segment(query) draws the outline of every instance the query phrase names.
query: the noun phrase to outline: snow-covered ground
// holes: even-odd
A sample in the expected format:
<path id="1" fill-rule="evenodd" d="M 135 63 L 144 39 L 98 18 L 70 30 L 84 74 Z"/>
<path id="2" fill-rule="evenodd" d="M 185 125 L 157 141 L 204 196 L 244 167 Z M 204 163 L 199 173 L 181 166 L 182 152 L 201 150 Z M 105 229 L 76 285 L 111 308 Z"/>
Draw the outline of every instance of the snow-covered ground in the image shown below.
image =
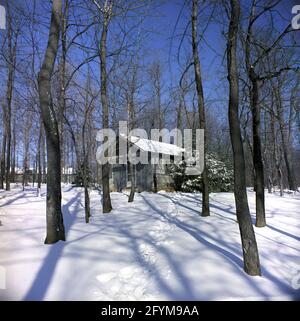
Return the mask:
<path id="1" fill-rule="evenodd" d="M 45 229 L 45 186 L 39 198 L 34 189 L 29 187 L 24 193 L 19 186 L 9 192 L 0 191 L 0 298 L 11 300 L 187 300 L 255 300 L 300 299 L 300 196 L 292 194 L 282 197 L 266 194 L 266 202 L 268 227 L 255 229 L 259 248 L 263 277 L 250 277 L 243 272 L 242 257 L 238 227 L 234 211 L 234 199 L 231 193 L 211 194 L 211 217 L 203 218 L 199 216 L 200 202 L 200 195 L 190 194 L 161 192 L 157 194 L 147 193 L 137 194 L 134 204 L 128 204 L 126 195 L 121 193 L 112 193 L 113 213 L 103 215 L 101 211 L 101 197 L 97 191 L 91 191 L 92 213 L 91 224 L 84 224 L 83 191 L 67 185 L 63 187 L 63 210 L 68 242 L 60 242 L 54 245 L 44 245 Z M 254 219 L 254 193 L 249 191 L 249 200 Z"/>

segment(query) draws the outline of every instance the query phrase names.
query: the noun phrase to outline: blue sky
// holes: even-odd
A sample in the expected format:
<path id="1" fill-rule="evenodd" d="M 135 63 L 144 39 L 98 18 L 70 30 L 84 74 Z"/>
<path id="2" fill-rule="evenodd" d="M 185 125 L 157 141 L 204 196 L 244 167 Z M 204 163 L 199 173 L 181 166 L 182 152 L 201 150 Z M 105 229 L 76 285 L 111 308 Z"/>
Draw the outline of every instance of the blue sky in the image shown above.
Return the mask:
<path id="1" fill-rule="evenodd" d="M 181 57 L 179 61 L 179 66 L 177 56 L 182 33 L 190 19 L 190 5 L 187 3 L 182 11 L 183 1 L 165 1 L 160 7 L 153 18 L 148 18 L 147 26 L 152 27 L 156 32 L 151 33 L 148 45 L 149 49 L 149 53 L 153 60 L 159 58 L 164 64 L 167 78 L 166 82 L 173 86 L 177 86 L 183 69 L 185 65 L 185 53 L 191 53 L 190 32 L 190 28 L 188 29 L 180 51 Z M 210 24 L 205 33 L 205 42 L 201 41 L 199 47 L 202 70 L 204 93 L 207 101 L 216 100 L 226 100 L 224 89 L 227 87 L 227 80 L 222 77 L 226 76 L 222 73 L 224 66 L 224 55 L 226 47 L 225 39 L 221 32 L 222 26 L 216 23 Z M 203 27 L 202 21 L 206 21 L 209 12 L 206 10 L 203 15 L 199 15 L 199 35 Z M 176 25 L 179 14 L 181 16 Z M 194 70 L 191 67 L 191 72 Z M 220 102 L 215 103 L 220 105 Z"/>
<path id="2" fill-rule="evenodd" d="M 158 57 L 163 61 L 167 72 L 169 72 L 167 82 L 177 86 L 182 70 L 178 64 L 177 55 L 179 44 L 181 34 L 190 18 L 191 7 L 188 0 L 181 13 L 181 11 L 184 0 L 169 0 L 162 3 L 153 18 L 148 18 L 147 22 L 147 26 L 151 27 L 156 31 L 151 34 L 148 44 L 149 50 L 149 55 L 155 59 Z M 225 36 L 221 33 L 227 32 L 228 22 L 225 16 L 225 25 L 219 23 L 220 12 L 222 9 L 218 4 L 213 19 L 214 20 L 205 31 L 205 41 L 200 41 L 199 50 L 202 68 L 204 94 L 207 102 L 216 101 L 213 105 L 227 105 L 226 51 L 226 41 Z M 292 18 L 291 8 L 296 4 L 300 4 L 300 0 L 283 0 L 272 13 L 273 23 L 273 27 L 270 37 L 282 31 Z M 252 1 L 248 0 L 241 0 L 242 13 L 241 18 L 243 23 L 247 22 L 249 11 L 249 7 Z M 211 11 L 211 7 L 203 12 L 199 11 L 199 35 L 201 32 Z M 271 27 L 271 22 L 270 17 L 262 16 L 256 23 L 256 30 L 260 30 L 260 26 Z M 185 39 L 182 52 L 187 51 L 191 51 L 190 36 L 190 29 L 188 29 Z M 267 1 L 258 1 L 260 11 Z M 181 16 L 175 29 L 175 25 L 180 12 Z M 181 59 L 182 64 L 185 59 Z"/>

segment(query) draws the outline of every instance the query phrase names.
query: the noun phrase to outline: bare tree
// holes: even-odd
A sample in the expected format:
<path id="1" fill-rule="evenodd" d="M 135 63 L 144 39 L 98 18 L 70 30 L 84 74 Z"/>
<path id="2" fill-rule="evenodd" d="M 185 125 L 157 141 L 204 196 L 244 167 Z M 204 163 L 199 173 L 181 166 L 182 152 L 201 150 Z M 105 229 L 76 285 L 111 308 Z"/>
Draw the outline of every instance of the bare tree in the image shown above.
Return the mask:
<path id="1" fill-rule="evenodd" d="M 293 167 L 291 151 L 291 138 L 292 134 L 291 131 L 293 116 L 293 103 L 294 102 L 290 101 L 288 121 L 285 120 L 285 113 L 284 100 L 282 90 L 283 92 L 283 86 L 285 81 L 289 81 L 289 79 L 285 79 L 286 77 L 278 77 L 271 81 L 274 93 L 275 109 L 277 121 L 278 121 L 282 147 L 284 160 L 286 166 L 287 174 L 288 185 L 290 190 L 296 190 L 296 186 Z"/>
<path id="2" fill-rule="evenodd" d="M 59 68 L 60 79 L 59 80 L 59 98 L 58 96 L 59 104 L 58 122 L 60 139 L 61 159 L 61 167 L 64 173 L 65 166 L 64 161 L 64 115 L 66 107 L 66 69 L 67 47 L 67 34 L 68 18 L 69 4 L 69 0 L 64 0 L 64 6 L 62 11 L 61 28 L 61 54 Z"/>
<path id="3" fill-rule="evenodd" d="M 0 188 L 3 189 L 4 189 L 5 174 L 5 164 L 6 146 L 7 137 L 6 122 L 6 110 L 5 106 L 2 105 L 3 109 L 3 130 L 2 139 L 1 154 L 0 173 Z"/>
<path id="4" fill-rule="evenodd" d="M 276 50 L 280 50 L 280 44 L 286 35 L 292 31 L 290 22 L 279 35 L 274 39 L 271 38 L 271 42 L 269 41 L 262 45 L 260 41 L 254 35 L 254 28 L 255 24 L 258 20 L 277 6 L 282 0 L 269 1 L 260 11 L 256 10 L 260 7 L 257 0 L 252 0 L 249 18 L 246 30 L 245 45 L 245 62 L 247 74 L 250 81 L 250 106 L 252 114 L 253 155 L 253 163 L 255 171 L 256 214 L 256 227 L 263 227 L 266 225 L 265 210 L 265 196 L 264 191 L 265 185 L 261 133 L 261 115 L 260 92 L 262 83 L 280 75 L 281 73 L 291 69 L 291 67 L 287 65 L 281 65 L 272 70 L 265 71 L 266 59 Z"/>
<path id="5" fill-rule="evenodd" d="M 239 115 L 239 87 L 237 61 L 236 53 L 237 47 L 237 37 L 240 13 L 240 7 L 239 0 L 231 0 L 231 14 L 228 34 L 227 57 L 229 88 L 229 107 L 228 112 L 230 128 L 230 133 L 233 151 L 234 167 L 234 191 L 237 216 L 241 237 L 244 261 L 244 271 L 250 275 L 261 275 L 257 245 L 249 209 L 246 188 L 245 163 L 243 145 L 241 135 Z"/>
<path id="6" fill-rule="evenodd" d="M 200 62 L 198 51 L 197 21 L 198 19 L 198 0 L 193 0 L 192 7 L 192 39 L 193 59 L 195 78 L 197 94 L 197 98 L 199 119 L 200 129 L 203 129 L 206 133 L 206 128 L 205 113 L 204 98 L 202 82 Z M 210 216 L 209 201 L 209 191 L 207 171 L 206 163 L 205 158 L 205 152 L 206 146 L 204 146 L 204 165 L 202 175 L 202 209 L 201 216 Z M 206 134 L 205 132 L 204 137 L 204 145 L 206 145 Z"/>
<path id="7" fill-rule="evenodd" d="M 10 191 L 10 182 L 11 160 L 11 147 L 12 137 L 11 132 L 12 124 L 12 99 L 14 84 L 14 80 L 16 65 L 16 61 L 17 43 L 20 30 L 18 22 L 13 29 L 13 21 L 14 19 L 11 12 L 11 4 L 6 0 L 7 14 L 7 43 L 7 62 L 8 70 L 7 83 L 5 115 L 5 119 L 6 125 L 5 124 L 6 136 L 6 163 L 5 161 L 6 169 L 5 178 L 6 186 L 6 190 Z"/>
<path id="8" fill-rule="evenodd" d="M 92 107 L 93 107 L 94 97 L 90 100 L 91 89 L 90 86 L 90 73 L 88 72 L 86 88 L 85 104 L 84 115 L 84 119 L 82 129 L 82 147 L 83 152 L 82 171 L 82 178 L 84 187 L 85 199 L 85 220 L 88 224 L 91 216 L 90 209 L 90 204 L 89 189 L 88 191 L 89 185 L 89 166 L 88 157 L 89 159 L 88 146 L 89 145 L 86 141 L 86 129 L 88 120 L 91 113 Z"/>
<path id="9" fill-rule="evenodd" d="M 23 174 L 22 181 L 23 191 L 25 190 L 25 186 L 28 186 L 29 176 L 29 171 L 30 165 L 29 167 L 30 160 L 29 156 L 30 140 L 30 131 L 32 123 L 32 115 L 31 113 L 27 113 L 25 117 L 25 119 L 23 127 L 23 135 L 24 139 L 23 144 Z"/>
<path id="10" fill-rule="evenodd" d="M 16 113 L 16 109 L 17 111 L 16 104 L 15 105 L 13 109 L 12 122 L 12 140 L 11 159 L 11 176 L 10 178 L 11 182 L 15 182 L 15 178 L 16 178 L 15 174 L 16 166 L 16 158 L 17 140 L 16 136 L 17 134 L 17 130 Z"/>
<path id="11" fill-rule="evenodd" d="M 37 194 L 39 197 L 42 181 L 42 163 L 41 154 L 43 135 L 43 125 L 42 121 L 40 121 L 40 125 L 39 132 L 37 148 L 37 173 L 38 171 L 37 180 L 38 185 L 37 188 Z"/>
<path id="12" fill-rule="evenodd" d="M 265 206 L 264 183 L 264 171 L 262 155 L 260 131 L 261 127 L 261 118 L 259 102 L 259 80 L 257 75 L 255 72 L 253 64 L 251 62 L 251 52 L 252 30 L 253 25 L 255 17 L 255 6 L 256 4 L 254 0 L 249 21 L 246 38 L 245 49 L 246 69 L 251 83 L 250 94 L 250 103 L 252 114 L 252 123 L 253 145 L 253 163 L 255 170 L 255 182 L 256 204 L 256 226 L 261 227 L 266 226 L 265 213 Z"/>
<path id="13" fill-rule="evenodd" d="M 49 34 L 48 43 L 45 54 L 43 63 L 38 76 L 38 82 L 40 105 L 41 113 L 46 134 L 47 152 L 47 231 L 45 242 L 45 244 L 50 244 L 55 243 L 60 240 L 65 240 L 65 232 L 61 207 L 61 182 L 60 149 L 59 135 L 58 126 L 53 106 L 51 95 L 51 78 L 55 63 L 58 48 L 60 29 L 61 14 L 62 4 L 61 0 L 52 0 L 52 10 Z"/>
<path id="14" fill-rule="evenodd" d="M 102 29 L 100 42 L 99 47 L 100 69 L 101 98 L 102 110 L 102 128 L 109 128 L 109 106 L 107 90 L 107 47 L 107 38 L 109 26 L 112 17 L 113 9 L 113 0 L 105 0 L 102 7 L 97 1 L 98 0 L 93 0 L 98 9 L 102 16 Z M 110 165 L 107 161 L 105 164 L 102 164 L 102 179 L 103 195 L 102 199 L 103 213 L 107 213 L 111 212 L 112 208 L 110 194 L 109 180 L 110 170 Z M 107 137 L 105 137 L 105 141 L 107 141 Z"/>
<path id="15" fill-rule="evenodd" d="M 135 108 L 135 102 L 134 100 L 138 85 L 137 84 L 137 76 L 138 68 L 137 64 L 132 63 L 132 67 L 128 71 L 128 86 L 125 90 L 125 94 L 128 112 L 128 118 L 129 122 L 128 129 L 130 131 L 134 129 L 136 120 L 135 113 L 136 113 Z M 129 197 L 128 202 L 133 202 L 135 194 L 136 184 L 136 177 L 135 179 L 136 172 L 135 174 L 136 167 L 131 161 L 130 163 L 130 178 L 131 188 Z"/>
<path id="16" fill-rule="evenodd" d="M 161 91 L 162 91 L 162 74 L 161 63 L 157 60 L 150 66 L 149 71 L 150 81 L 152 82 L 153 92 L 153 96 L 154 112 L 152 115 L 152 119 L 151 119 L 153 127 L 156 127 L 160 132 L 163 127 L 163 115 Z M 157 193 L 158 191 L 158 183 L 157 174 L 158 168 L 157 164 L 154 164 L 153 169 L 153 182 L 154 192 Z"/>

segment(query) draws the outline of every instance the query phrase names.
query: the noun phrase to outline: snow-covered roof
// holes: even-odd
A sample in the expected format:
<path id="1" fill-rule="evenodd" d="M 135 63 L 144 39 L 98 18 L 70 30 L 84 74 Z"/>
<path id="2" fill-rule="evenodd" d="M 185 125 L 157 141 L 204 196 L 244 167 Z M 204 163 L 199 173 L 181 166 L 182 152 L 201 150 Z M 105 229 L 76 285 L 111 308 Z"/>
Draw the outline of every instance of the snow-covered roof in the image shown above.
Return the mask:
<path id="1" fill-rule="evenodd" d="M 181 153 L 185 152 L 185 149 L 177 146 L 177 145 L 161 142 L 156 141 L 138 137 L 136 136 L 129 136 L 129 137 L 123 134 L 119 136 L 129 141 L 140 149 L 146 152 L 159 153 L 169 155 L 179 156 Z"/>

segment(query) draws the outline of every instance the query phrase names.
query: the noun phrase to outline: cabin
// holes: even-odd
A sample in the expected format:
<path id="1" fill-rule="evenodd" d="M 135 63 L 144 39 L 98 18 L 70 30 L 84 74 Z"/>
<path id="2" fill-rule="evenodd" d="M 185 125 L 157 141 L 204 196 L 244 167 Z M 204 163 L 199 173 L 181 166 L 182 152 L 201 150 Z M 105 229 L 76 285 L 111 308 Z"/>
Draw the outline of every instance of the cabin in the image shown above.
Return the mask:
<path id="1" fill-rule="evenodd" d="M 121 134 L 118 139 L 126 140 L 127 146 L 132 146 L 136 149 L 137 153 L 143 152 L 148 154 L 148 163 L 146 164 L 139 163 L 134 166 L 134 173 L 130 173 L 130 165 L 128 161 L 127 164 L 113 164 L 111 167 L 110 190 L 120 192 L 123 190 L 131 188 L 131 175 L 135 175 L 136 189 L 138 192 L 147 191 L 154 191 L 156 186 L 158 190 L 174 191 L 174 183 L 172 178 L 168 172 L 168 166 L 164 161 L 164 155 L 169 158 L 171 162 L 174 161 L 174 157 L 182 157 L 185 150 L 177 145 L 147 139 L 134 136 L 127 137 Z M 153 164 L 151 160 L 154 156 L 158 160 L 157 164 Z"/>

